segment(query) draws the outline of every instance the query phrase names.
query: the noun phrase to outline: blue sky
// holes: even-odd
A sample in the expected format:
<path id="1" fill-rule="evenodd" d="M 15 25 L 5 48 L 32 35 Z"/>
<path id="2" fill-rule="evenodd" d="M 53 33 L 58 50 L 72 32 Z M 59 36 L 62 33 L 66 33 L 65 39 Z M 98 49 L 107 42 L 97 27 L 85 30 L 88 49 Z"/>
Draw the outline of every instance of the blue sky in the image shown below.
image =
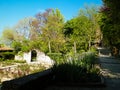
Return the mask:
<path id="1" fill-rule="evenodd" d="M 102 0 L 0 0 L 0 34 L 1 34 L 3 29 L 6 27 L 12 27 L 20 20 L 26 17 L 30 17 L 32 16 L 34 17 L 38 12 L 42 12 L 46 9 L 51 8 L 58 8 L 64 16 L 66 20 L 68 20 L 75 16 L 79 10 L 79 9 L 84 7 L 85 4 L 89 5 L 94 4 L 101 6 L 102 4 Z"/>

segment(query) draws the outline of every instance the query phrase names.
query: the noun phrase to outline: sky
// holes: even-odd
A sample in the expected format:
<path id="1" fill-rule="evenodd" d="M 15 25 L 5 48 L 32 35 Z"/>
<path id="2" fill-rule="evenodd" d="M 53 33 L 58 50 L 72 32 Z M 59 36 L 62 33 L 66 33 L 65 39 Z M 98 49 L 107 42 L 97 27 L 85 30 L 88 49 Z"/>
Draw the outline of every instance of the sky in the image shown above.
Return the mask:
<path id="1" fill-rule="evenodd" d="M 5 27 L 12 27 L 16 24 L 17 24 L 18 21 L 27 17 L 33 17 L 39 12 L 44 12 L 44 10 L 50 8 L 54 8 L 52 9 L 58 8 L 64 16 L 65 20 L 68 20 L 72 18 L 77 15 L 77 14 L 80 9 L 80 8 L 84 8 L 85 4 L 90 5 L 94 4 L 100 6 L 102 6 L 102 0 L 0 0 L 0 36 L 2 32 Z"/>

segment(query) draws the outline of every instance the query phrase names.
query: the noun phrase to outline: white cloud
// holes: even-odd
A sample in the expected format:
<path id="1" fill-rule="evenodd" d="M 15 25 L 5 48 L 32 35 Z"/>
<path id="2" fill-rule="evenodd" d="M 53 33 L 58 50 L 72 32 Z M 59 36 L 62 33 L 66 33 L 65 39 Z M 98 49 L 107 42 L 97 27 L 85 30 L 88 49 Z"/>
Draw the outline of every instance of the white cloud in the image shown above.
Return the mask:
<path id="1" fill-rule="evenodd" d="M 42 13 L 45 12 L 45 9 L 39 9 L 38 8 L 37 13 L 40 12 Z"/>

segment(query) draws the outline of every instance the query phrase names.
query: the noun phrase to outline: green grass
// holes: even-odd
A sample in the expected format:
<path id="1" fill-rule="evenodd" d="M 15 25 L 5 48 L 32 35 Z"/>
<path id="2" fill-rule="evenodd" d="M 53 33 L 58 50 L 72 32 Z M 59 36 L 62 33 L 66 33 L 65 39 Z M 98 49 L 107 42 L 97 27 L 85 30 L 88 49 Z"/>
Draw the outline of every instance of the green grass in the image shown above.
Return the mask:
<path id="1" fill-rule="evenodd" d="M 2 67 L 13 65 L 26 63 L 26 61 L 22 60 L 2 60 L 1 59 L 0 64 Z"/>

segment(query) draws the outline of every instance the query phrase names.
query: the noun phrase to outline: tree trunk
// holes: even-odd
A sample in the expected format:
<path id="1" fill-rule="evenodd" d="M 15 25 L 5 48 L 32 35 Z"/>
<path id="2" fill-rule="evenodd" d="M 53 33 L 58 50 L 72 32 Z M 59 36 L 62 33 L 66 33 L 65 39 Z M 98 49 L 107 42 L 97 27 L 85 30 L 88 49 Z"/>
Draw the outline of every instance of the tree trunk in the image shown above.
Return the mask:
<path id="1" fill-rule="evenodd" d="M 49 53 L 51 53 L 51 42 L 49 40 L 48 45 L 49 49 Z"/>
<path id="2" fill-rule="evenodd" d="M 91 44 L 90 39 L 89 42 L 89 49 L 90 51 Z"/>
<path id="3" fill-rule="evenodd" d="M 74 40 L 74 53 L 76 54 L 77 53 L 76 46 L 76 42 Z"/>
<path id="4" fill-rule="evenodd" d="M 89 45 L 89 49 L 90 51 L 91 43 L 91 36 L 88 43 Z"/>

